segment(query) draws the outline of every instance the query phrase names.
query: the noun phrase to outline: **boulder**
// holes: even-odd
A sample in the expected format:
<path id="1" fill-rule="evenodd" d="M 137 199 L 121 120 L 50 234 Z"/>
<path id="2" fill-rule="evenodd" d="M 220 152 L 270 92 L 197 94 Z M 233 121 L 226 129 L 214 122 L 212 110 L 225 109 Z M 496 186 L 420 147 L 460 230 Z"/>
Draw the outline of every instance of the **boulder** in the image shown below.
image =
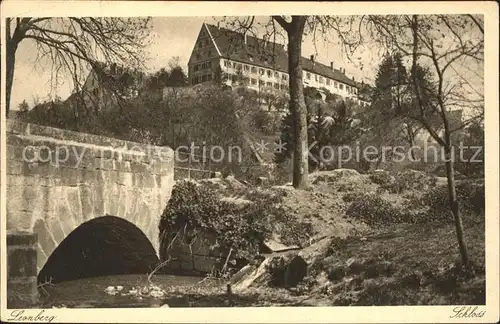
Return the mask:
<path id="1" fill-rule="evenodd" d="M 298 254 L 300 256 L 310 265 L 314 264 L 317 259 L 319 258 L 323 258 L 327 251 L 329 246 L 330 246 L 332 239 L 328 237 L 327 238 L 323 238 L 311 245 L 302 249 Z"/>
<path id="2" fill-rule="evenodd" d="M 250 265 L 241 269 L 232 279 L 234 291 L 241 291 L 253 287 L 268 286 L 283 287 L 295 287 L 305 276 L 307 272 L 307 264 L 303 258 L 298 255 L 298 251 L 288 251 L 281 253 L 275 253 L 268 256 L 258 266 Z"/>

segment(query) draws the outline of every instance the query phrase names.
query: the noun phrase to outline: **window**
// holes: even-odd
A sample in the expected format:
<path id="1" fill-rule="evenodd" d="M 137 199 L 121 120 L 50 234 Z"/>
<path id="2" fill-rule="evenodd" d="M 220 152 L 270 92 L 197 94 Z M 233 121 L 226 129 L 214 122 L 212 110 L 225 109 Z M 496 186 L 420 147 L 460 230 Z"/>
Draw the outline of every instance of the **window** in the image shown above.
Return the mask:
<path id="1" fill-rule="evenodd" d="M 264 75 L 265 71 L 264 73 L 264 69 L 260 68 L 262 69 L 259 69 L 260 75 Z"/>
<path id="2" fill-rule="evenodd" d="M 337 88 L 338 88 L 338 83 L 336 82 L 334 82 L 334 87 Z"/>
<path id="3" fill-rule="evenodd" d="M 269 70 L 267 70 L 267 75 L 270 79 L 272 75 L 272 72 Z"/>
<path id="4" fill-rule="evenodd" d="M 237 78 L 237 76 L 233 74 L 231 76 L 231 80 L 234 82 L 236 82 Z"/>
<path id="5" fill-rule="evenodd" d="M 266 85 L 268 87 L 272 87 L 272 82 L 267 82 Z"/>
<path id="6" fill-rule="evenodd" d="M 279 73 L 277 72 L 275 72 L 274 75 L 276 79 L 279 79 Z"/>
<path id="7" fill-rule="evenodd" d="M 357 94 L 358 92 L 356 88 L 354 88 L 354 93 Z"/>
<path id="8" fill-rule="evenodd" d="M 311 79 L 311 74 L 310 73 L 306 73 L 306 77 L 307 79 Z"/>
<path id="9" fill-rule="evenodd" d="M 212 80 L 212 75 L 210 74 L 208 75 L 207 76 L 207 80 L 210 81 Z"/>
<path id="10" fill-rule="evenodd" d="M 206 75 L 203 75 L 202 78 L 202 82 L 206 81 Z"/>
<path id="11" fill-rule="evenodd" d="M 201 42 L 200 40 L 199 44 L 199 48 L 203 48 L 203 44 L 204 45 L 202 40 Z"/>
<path id="12" fill-rule="evenodd" d="M 236 68 L 237 63 L 235 62 L 232 63 L 233 68 Z"/>
<path id="13" fill-rule="evenodd" d="M 343 84 L 339 84 L 339 89 L 342 90 L 343 90 Z"/>
<path id="14" fill-rule="evenodd" d="M 330 83 L 330 79 L 326 79 L 326 85 L 328 85 L 329 87 Z"/>
<path id="15" fill-rule="evenodd" d="M 319 77 L 319 83 L 323 84 L 324 82 L 324 78 L 323 77 Z"/>
<path id="16" fill-rule="evenodd" d="M 315 81 L 318 81 L 318 75 L 315 75 Z"/>
<path id="17" fill-rule="evenodd" d="M 257 68 L 255 67 L 251 67 L 251 73 L 257 73 Z"/>
<path id="18" fill-rule="evenodd" d="M 279 90 L 280 89 L 280 85 L 277 83 L 275 83 L 274 86 L 275 89 Z"/>
<path id="19" fill-rule="evenodd" d="M 199 66 L 198 65 L 194 65 L 194 68 L 193 69 L 195 72 L 198 71 Z"/>
<path id="20" fill-rule="evenodd" d="M 200 60 L 200 55 L 198 52 L 196 55 L 196 59 L 199 60 Z"/>
<path id="21" fill-rule="evenodd" d="M 257 84 L 257 80 L 255 78 L 251 78 L 251 83 L 252 85 L 256 85 Z"/>
<path id="22" fill-rule="evenodd" d="M 282 74 L 282 79 L 286 81 L 288 78 L 289 77 L 285 74 Z"/>
<path id="23" fill-rule="evenodd" d="M 247 65 L 244 65 L 244 69 L 245 71 L 249 71 L 250 69 L 251 68 Z"/>
<path id="24" fill-rule="evenodd" d="M 224 60 L 224 66 L 226 67 L 230 66 L 230 62 L 226 60 Z"/>
<path id="25" fill-rule="evenodd" d="M 212 64 L 212 63 L 210 60 L 207 65 L 208 65 L 208 68 L 211 68 Z"/>
<path id="26" fill-rule="evenodd" d="M 242 68 L 242 64 L 238 64 L 240 63 L 236 64 L 236 69 L 241 70 Z"/>
<path id="27" fill-rule="evenodd" d="M 264 86 L 264 84 L 265 84 L 263 80 L 259 80 L 259 85 Z"/>

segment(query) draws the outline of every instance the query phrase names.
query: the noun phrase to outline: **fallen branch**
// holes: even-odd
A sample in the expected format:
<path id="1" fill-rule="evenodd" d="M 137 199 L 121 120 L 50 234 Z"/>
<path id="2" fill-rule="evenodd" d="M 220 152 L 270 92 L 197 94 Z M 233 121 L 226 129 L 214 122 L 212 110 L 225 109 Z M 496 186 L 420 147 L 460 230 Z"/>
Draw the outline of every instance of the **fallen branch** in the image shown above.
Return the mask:
<path id="1" fill-rule="evenodd" d="M 41 289 L 43 292 L 47 294 L 47 296 L 51 296 L 50 295 L 46 289 L 45 290 L 44 286 L 51 286 L 53 285 L 52 281 L 53 279 L 51 276 L 49 280 L 42 283 L 38 285 L 37 284 L 37 288 Z"/>

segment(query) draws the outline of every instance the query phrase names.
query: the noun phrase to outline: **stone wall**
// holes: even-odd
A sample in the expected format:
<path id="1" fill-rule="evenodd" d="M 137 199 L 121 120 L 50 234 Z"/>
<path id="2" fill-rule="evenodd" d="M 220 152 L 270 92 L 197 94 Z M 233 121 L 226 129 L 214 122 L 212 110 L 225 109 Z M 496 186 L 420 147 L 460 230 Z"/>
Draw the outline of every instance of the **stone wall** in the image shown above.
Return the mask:
<path id="1" fill-rule="evenodd" d="M 170 148 L 151 146 L 104 137 L 8 120 L 7 125 L 7 150 L 6 154 L 7 182 L 7 231 L 26 231 L 38 233 L 37 255 L 39 271 L 52 252 L 67 235 L 82 223 L 99 216 L 112 215 L 124 218 L 133 223 L 144 232 L 158 252 L 158 227 L 159 219 L 170 196 L 174 180 L 173 152 Z"/>

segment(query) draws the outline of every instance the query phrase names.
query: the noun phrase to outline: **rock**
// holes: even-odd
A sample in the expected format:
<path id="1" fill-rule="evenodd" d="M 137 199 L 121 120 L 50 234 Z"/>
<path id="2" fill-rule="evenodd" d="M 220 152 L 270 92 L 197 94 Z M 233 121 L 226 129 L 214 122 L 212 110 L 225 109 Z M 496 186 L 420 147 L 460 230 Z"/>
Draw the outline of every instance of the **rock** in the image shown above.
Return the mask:
<path id="1" fill-rule="evenodd" d="M 252 204 L 254 203 L 250 200 L 245 199 L 237 197 L 223 197 L 219 200 L 224 201 L 233 204 L 239 207 L 243 207 L 250 204 Z"/>
<path id="2" fill-rule="evenodd" d="M 339 263 L 337 263 L 328 269 L 328 279 L 332 281 L 338 281 L 342 279 L 347 273 L 347 269 L 343 264 Z"/>
<path id="3" fill-rule="evenodd" d="M 298 251 L 289 251 L 287 252 L 270 254 L 258 267 L 249 267 L 246 269 L 244 274 L 239 276 L 233 287 L 235 291 L 241 291 L 251 287 L 257 287 L 266 285 L 270 285 L 280 287 L 295 287 L 305 276 L 307 272 L 307 263 L 302 257 L 298 256 Z"/>
<path id="4" fill-rule="evenodd" d="M 231 189 L 236 190 L 241 190 L 246 188 L 246 186 L 235 178 L 233 175 L 229 175 L 224 179 Z"/>
<path id="5" fill-rule="evenodd" d="M 235 274 L 232 276 L 229 282 L 231 283 L 229 284 L 234 284 L 240 281 L 243 277 L 247 275 L 251 272 L 255 270 L 257 267 L 257 266 L 252 264 L 248 264 L 242 268 Z"/>
<path id="6" fill-rule="evenodd" d="M 272 238 L 263 242 L 262 253 L 268 253 L 283 252 L 291 250 L 297 250 L 301 248 L 297 245 L 287 246 L 281 243 L 277 240 Z"/>
<path id="7" fill-rule="evenodd" d="M 212 172 L 211 177 L 212 178 L 222 178 L 222 174 L 221 172 L 215 171 L 216 172 Z"/>
<path id="8" fill-rule="evenodd" d="M 300 256 L 310 265 L 314 264 L 317 259 L 325 254 L 331 242 L 331 238 L 324 238 L 322 239 L 321 239 L 315 243 L 307 247 L 302 249 L 298 254 Z"/>

